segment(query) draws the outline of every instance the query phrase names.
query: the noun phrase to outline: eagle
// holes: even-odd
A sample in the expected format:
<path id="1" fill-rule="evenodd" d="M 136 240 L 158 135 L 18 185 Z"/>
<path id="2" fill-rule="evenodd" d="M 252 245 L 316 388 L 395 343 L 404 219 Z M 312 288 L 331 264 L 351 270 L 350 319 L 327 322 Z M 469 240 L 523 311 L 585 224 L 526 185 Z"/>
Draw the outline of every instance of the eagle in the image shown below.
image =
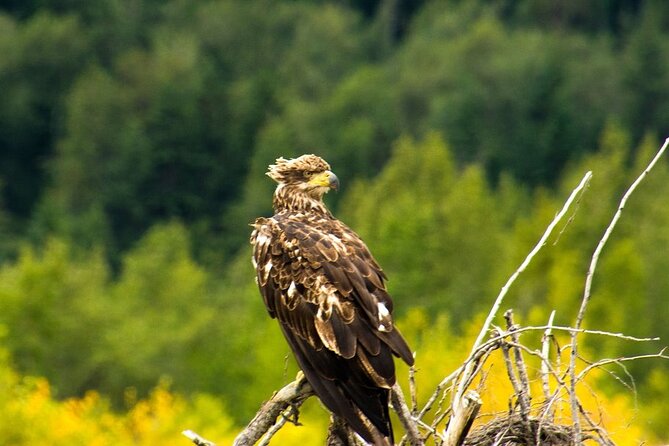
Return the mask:
<path id="1" fill-rule="evenodd" d="M 267 175 L 278 183 L 273 196 L 274 215 L 269 218 L 256 218 L 250 240 L 253 247 L 253 259 L 258 287 L 270 316 L 276 318 L 299 366 L 318 397 L 331 412 L 345 421 L 349 427 L 367 442 L 376 446 L 393 445 L 393 436 L 389 413 L 389 392 L 395 381 L 394 355 L 412 366 L 414 361 L 410 348 L 392 321 L 393 303 L 385 285 L 387 278 L 365 244 L 355 232 L 332 215 L 323 202 L 323 196 L 331 189 L 338 190 L 339 182 L 328 163 L 318 156 L 311 154 L 292 159 L 279 158 L 269 167 Z"/>

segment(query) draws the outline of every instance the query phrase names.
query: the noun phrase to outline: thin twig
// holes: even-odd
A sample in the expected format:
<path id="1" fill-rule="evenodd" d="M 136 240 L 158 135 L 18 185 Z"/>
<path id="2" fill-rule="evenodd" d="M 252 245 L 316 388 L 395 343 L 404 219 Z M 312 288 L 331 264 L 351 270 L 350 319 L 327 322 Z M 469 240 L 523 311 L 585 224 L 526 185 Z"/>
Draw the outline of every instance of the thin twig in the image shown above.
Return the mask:
<path id="1" fill-rule="evenodd" d="M 592 282 L 599 258 L 601 253 L 616 225 L 628 200 L 636 188 L 657 163 L 669 144 L 669 138 L 667 138 L 662 146 L 643 172 L 639 175 L 622 197 L 617 210 L 599 242 L 592 256 L 589 268 L 587 272 L 586 277 L 583 296 L 580 308 L 577 315 L 574 328 L 579 329 L 584 318 L 586 309 L 590 299 L 591 293 Z M 576 405 L 575 393 L 576 379 L 576 371 L 575 371 L 577 351 L 577 333 L 572 331 L 571 340 L 572 348 L 570 358 L 570 368 L 572 403 L 572 418 L 574 430 L 574 444 L 580 444 L 581 440 L 581 436 L 579 416 Z"/>
<path id="2" fill-rule="evenodd" d="M 418 398 L 416 390 L 416 366 L 412 365 L 409 369 L 409 396 L 411 399 L 411 416 L 415 417 L 418 413 Z"/>
<path id="3" fill-rule="evenodd" d="M 542 353 L 537 350 L 533 350 L 526 346 L 522 344 L 511 341 L 506 341 L 505 343 L 512 347 L 523 351 L 530 355 L 535 356 L 543 361 Z M 567 381 L 564 381 L 564 378 L 560 376 L 556 369 L 549 363 L 546 364 L 548 373 L 554 377 L 559 384 L 565 385 Z"/>
<path id="4" fill-rule="evenodd" d="M 608 358 L 597 361 L 582 370 L 575 378 L 577 382 L 583 379 L 591 370 L 595 368 L 599 368 L 606 365 L 613 364 L 619 364 L 625 362 L 643 359 L 660 358 L 669 360 L 669 356 L 665 354 L 667 348 L 663 348 L 659 353 L 616 358 Z"/>
<path id="5" fill-rule="evenodd" d="M 422 418 L 428 410 L 429 412 L 440 393 L 442 397 L 437 405 L 441 406 L 446 396 L 447 390 L 446 385 L 450 383 L 455 384 L 455 379 L 462 374 L 463 369 L 471 365 L 472 370 L 466 383 L 468 387 L 478 372 L 488 356 L 500 346 L 500 338 L 493 342 L 487 342 L 478 348 L 473 357 L 469 359 L 449 375 L 440 382 L 435 391 L 428 400 L 428 401 L 417 417 Z M 438 418 L 435 413 L 435 420 Z M 433 421 L 433 425 L 437 424 Z"/>
<path id="6" fill-rule="evenodd" d="M 426 405 L 421 413 L 425 413 L 431 408 L 439 394 L 443 394 L 438 403 L 438 408 L 430 425 L 431 429 L 425 439 L 429 439 L 431 434 L 437 431 L 437 427 L 447 416 L 452 414 L 452 408 L 449 406 L 445 411 L 441 409 L 443 403 L 447 396 L 448 389 L 443 390 L 443 393 L 439 387 L 431 397 L 430 402 Z M 475 363 L 473 372 L 471 375 L 471 380 L 477 375 L 490 354 L 498 348 L 500 344 L 497 343 L 493 344 L 486 344 L 486 348 L 480 347 L 472 361 Z M 457 369 L 448 377 L 453 377 L 457 376 L 466 364 L 463 364 Z M 444 438 L 435 434 L 435 442 L 438 445 L 444 442 Z"/>
<path id="7" fill-rule="evenodd" d="M 526 367 L 522 356 L 521 349 L 514 346 L 512 348 L 516 370 L 518 377 L 520 387 L 519 390 L 518 398 L 521 408 L 521 418 L 525 423 L 529 423 L 529 414 L 531 397 L 530 392 L 529 380 Z M 519 345 L 519 335 L 517 330 L 518 326 L 515 325 L 513 319 L 513 311 L 510 309 L 505 312 L 504 317 L 507 324 L 507 330 L 513 342 Z"/>
<path id="8" fill-rule="evenodd" d="M 599 443 L 608 446 L 615 446 L 615 444 L 608 435 L 607 431 L 598 425 L 591 419 L 589 415 L 584 409 L 580 403 L 578 403 L 578 409 L 580 413 L 591 427 L 597 434 L 602 441 Z M 580 444 L 579 442 L 575 444 Z"/>
<path id="9" fill-rule="evenodd" d="M 313 390 L 304 377 L 303 373 L 298 373 L 298 378 L 281 389 L 267 402 L 263 406 L 245 429 L 238 435 L 232 446 L 250 446 L 255 444 L 275 423 L 277 419 L 288 407 L 292 406 L 296 409 L 309 397 L 314 394 Z"/>
<path id="10" fill-rule="evenodd" d="M 207 440 L 191 430 L 185 430 L 182 432 L 182 436 L 183 435 L 190 439 L 196 446 L 216 446 L 215 443 L 211 442 L 212 441 Z"/>
<path id="11" fill-rule="evenodd" d="M 428 433 L 427 439 L 430 435 L 434 435 L 437 440 L 434 441 L 437 441 L 443 442 L 443 440 L 440 436 L 437 430 L 433 427 L 425 422 L 421 420 L 416 420 L 416 422 L 420 428 L 425 429 Z"/>
<path id="12" fill-rule="evenodd" d="M 541 444 L 541 437 L 543 426 L 544 415 L 548 418 L 551 423 L 554 419 L 554 411 L 551 405 L 547 404 L 550 397 L 550 374 L 552 371 L 552 367 L 550 361 L 550 341 L 552 338 L 552 326 L 556 312 L 554 309 L 550 314 L 547 327 L 542 336 L 541 365 L 540 365 L 542 385 L 542 389 L 544 397 L 543 407 L 544 412 L 540 418 L 538 424 L 536 431 L 535 439 L 536 445 Z"/>
<path id="13" fill-rule="evenodd" d="M 525 413 L 525 417 L 524 421 L 527 421 L 527 415 L 529 411 L 529 407 L 527 406 L 525 401 L 520 398 L 520 394 L 522 393 L 521 386 L 519 382 L 513 369 L 513 364 L 511 360 L 510 353 L 510 344 L 504 341 L 501 346 L 504 361 L 507 371 L 508 378 L 511 383 L 514 390 L 514 394 L 518 397 L 518 402 L 521 406 L 521 418 Z"/>
<path id="14" fill-rule="evenodd" d="M 396 382 L 391 389 L 391 403 L 405 429 L 409 442 L 413 446 L 421 446 L 425 443 L 422 440 L 416 424 L 406 403 L 401 388 Z"/>
<path id="15" fill-rule="evenodd" d="M 550 385 L 548 372 L 548 368 L 550 364 L 550 360 L 549 356 L 550 352 L 550 341 L 552 334 L 552 326 L 556 312 L 554 309 L 549 316 L 548 323 L 542 338 L 542 346 L 541 357 L 542 359 L 541 366 L 542 388 L 545 400 L 550 396 Z"/>
<path id="16" fill-rule="evenodd" d="M 621 368 L 626 376 L 630 380 L 629 384 L 615 372 L 606 368 L 600 368 L 603 372 L 609 375 L 627 389 L 632 392 L 634 399 L 634 406 L 636 410 L 636 399 L 637 393 L 635 381 L 633 375 L 629 371 L 623 362 L 615 362 L 615 366 L 616 365 Z M 595 364 L 591 361 L 584 361 L 589 365 Z"/>
<path id="17" fill-rule="evenodd" d="M 428 400 L 423 408 L 419 413 L 417 417 L 418 419 L 422 419 L 425 415 L 432 407 L 434 403 L 445 387 L 458 376 L 461 371 L 463 366 L 461 366 L 447 376 L 436 386 L 435 390 Z"/>
<path id="18" fill-rule="evenodd" d="M 616 333 L 598 330 L 576 329 L 572 327 L 556 326 L 550 326 L 546 325 L 543 326 L 519 327 L 516 331 L 520 333 L 528 331 L 541 331 L 549 329 L 559 331 L 564 331 L 570 333 L 580 333 L 598 335 L 612 337 L 635 342 L 651 342 L 660 340 L 660 337 L 646 338 L 641 338 L 625 335 L 621 333 Z M 488 348 L 488 346 L 499 342 L 508 336 L 508 332 L 498 336 L 493 336 L 480 347 L 482 349 Z M 566 345 L 565 348 L 571 348 L 571 345 Z"/>
<path id="19" fill-rule="evenodd" d="M 574 205 L 574 209 L 564 225 L 555 238 L 555 239 L 551 245 L 556 246 L 560 240 L 563 234 L 573 221 L 579 209 L 582 194 L 576 198 Z"/>
<path id="20" fill-rule="evenodd" d="M 289 420 L 294 419 L 298 416 L 298 412 L 295 406 L 291 405 L 285 410 L 277 420 L 276 423 L 271 426 L 270 427 L 262 438 L 262 441 L 257 446 L 268 446 L 272 438 Z"/>

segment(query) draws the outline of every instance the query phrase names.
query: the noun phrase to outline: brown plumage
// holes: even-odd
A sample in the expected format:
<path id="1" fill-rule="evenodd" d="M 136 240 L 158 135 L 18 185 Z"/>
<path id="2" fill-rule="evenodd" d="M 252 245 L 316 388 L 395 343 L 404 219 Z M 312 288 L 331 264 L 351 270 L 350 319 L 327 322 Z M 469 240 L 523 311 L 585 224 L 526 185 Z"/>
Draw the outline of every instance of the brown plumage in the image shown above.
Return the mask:
<path id="1" fill-rule="evenodd" d="M 331 215 L 321 199 L 329 189 L 338 188 L 338 180 L 324 160 L 314 155 L 304 155 L 292 160 L 279 159 L 269 167 L 268 175 L 278 183 L 273 202 L 275 214 L 272 218 L 257 218 L 250 240 L 254 248 L 253 262 L 257 272 L 257 282 L 269 314 L 276 318 L 306 377 L 323 403 L 330 411 L 346 420 L 350 427 L 368 442 L 378 446 L 394 444 L 388 409 L 389 390 L 395 381 L 394 354 L 411 366 L 413 357 L 407 344 L 392 321 L 393 304 L 384 284 L 386 277 L 366 246 L 356 233 Z"/>

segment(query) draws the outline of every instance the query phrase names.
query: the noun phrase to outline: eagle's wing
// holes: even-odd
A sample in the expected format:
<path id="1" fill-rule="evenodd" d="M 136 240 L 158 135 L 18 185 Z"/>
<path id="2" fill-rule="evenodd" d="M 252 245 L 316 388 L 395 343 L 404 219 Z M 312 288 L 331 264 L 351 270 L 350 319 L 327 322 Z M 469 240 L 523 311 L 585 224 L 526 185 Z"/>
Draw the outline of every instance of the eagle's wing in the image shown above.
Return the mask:
<path id="1" fill-rule="evenodd" d="M 384 286 L 385 276 L 365 245 L 355 233 L 337 220 L 318 217 L 278 215 L 270 219 L 257 219 L 252 237 L 258 284 L 270 315 L 278 319 L 302 369 L 324 404 L 335 413 L 343 417 L 359 432 L 369 432 L 368 442 L 379 436 L 358 413 L 360 412 L 386 437 L 392 438 L 388 422 L 388 389 L 395 383 L 393 353 L 409 364 L 414 363 L 411 351 L 392 322 L 392 302 Z"/>

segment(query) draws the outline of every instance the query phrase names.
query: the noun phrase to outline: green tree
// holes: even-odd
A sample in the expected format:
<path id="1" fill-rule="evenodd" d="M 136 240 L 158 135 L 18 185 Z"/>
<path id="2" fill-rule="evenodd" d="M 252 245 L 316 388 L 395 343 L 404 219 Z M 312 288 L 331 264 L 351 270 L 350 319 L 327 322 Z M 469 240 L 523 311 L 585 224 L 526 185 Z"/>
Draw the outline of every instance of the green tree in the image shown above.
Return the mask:
<path id="1" fill-rule="evenodd" d="M 24 372 L 49 377 L 60 395 L 64 396 L 83 393 L 87 389 L 96 388 L 98 375 L 105 372 L 102 365 L 97 359 L 104 350 L 104 337 L 111 327 L 108 314 L 112 307 L 110 301 L 104 299 L 108 276 L 108 270 L 101 255 L 94 253 L 76 259 L 67 244 L 52 239 L 40 252 L 25 248 L 15 264 L 4 266 L 0 271 L 0 322 L 8 331 L 5 341 L 18 367 Z"/>
<path id="2" fill-rule="evenodd" d="M 94 68 L 78 81 L 68 99 L 67 136 L 58 146 L 57 155 L 50 166 L 53 174 L 53 184 L 40 206 L 36 229 L 40 233 L 54 232 L 67 237 L 80 246 L 87 247 L 106 245 L 114 250 L 115 241 L 113 237 L 110 209 L 123 209 L 127 214 L 136 215 L 142 211 L 134 196 L 138 186 L 146 176 L 149 168 L 146 155 L 149 143 L 146 133 L 132 113 L 132 98 L 124 88 L 103 70 Z"/>
<path id="3" fill-rule="evenodd" d="M 607 116 L 619 113 L 620 107 L 615 95 L 618 87 L 611 50 L 605 41 L 584 45 L 582 38 L 524 29 L 509 29 L 497 18 L 485 10 L 477 15 L 461 6 L 459 14 L 473 14 L 468 27 L 462 30 L 447 19 L 450 13 L 442 11 L 421 19 L 423 26 L 409 39 L 405 48 L 398 55 L 401 73 L 405 73 L 400 82 L 400 95 L 410 95 L 413 113 L 408 110 L 405 114 L 422 116 L 417 127 L 439 130 L 448 136 L 458 160 L 483 162 L 488 172 L 494 179 L 505 170 L 529 185 L 544 184 L 554 181 L 568 161 L 592 150 Z"/>
<path id="4" fill-rule="evenodd" d="M 191 362 L 199 343 L 206 335 L 206 328 L 210 326 L 215 315 L 211 307 L 211 289 L 207 272 L 194 262 L 191 256 L 187 231 L 178 223 L 154 226 L 124 258 L 121 273 L 118 279 L 110 288 L 107 299 L 114 304 L 108 315 L 113 324 L 104 334 L 104 346 L 97 353 L 100 362 L 105 363 L 105 373 L 98 377 L 95 387 L 119 398 L 127 387 L 133 386 L 142 394 L 146 394 L 162 376 L 171 378 L 177 388 L 195 390 L 201 382 L 191 382 L 190 371 L 198 367 L 197 363 Z"/>
<path id="5" fill-rule="evenodd" d="M 53 181 L 42 202 L 36 228 L 38 233 L 56 232 L 71 239 L 81 246 L 91 246 L 101 241 L 107 245 L 109 253 L 115 258 L 155 222 L 176 217 L 206 228 L 213 215 L 217 215 L 230 193 L 227 165 L 238 162 L 227 154 L 211 112 L 211 105 L 206 102 L 208 73 L 206 61 L 202 59 L 197 42 L 187 35 L 157 36 L 151 51 L 129 51 L 118 58 L 113 73 L 97 67 L 89 70 L 77 83 L 67 99 L 66 132 L 50 165 Z"/>
<path id="6" fill-rule="evenodd" d="M 669 134 L 669 115 L 667 111 L 669 100 L 669 46 L 667 42 L 667 34 L 664 30 L 666 25 L 660 12 L 661 7 L 659 2 L 647 2 L 640 17 L 639 24 L 631 34 L 623 55 L 624 59 L 623 72 L 627 100 L 625 117 L 629 129 L 634 132 L 633 136 L 638 139 L 649 131 L 657 132 L 661 135 Z"/>
<path id="7" fill-rule="evenodd" d="M 44 185 L 43 162 L 50 155 L 57 136 L 63 108 L 63 97 L 90 55 L 88 41 L 81 25 L 75 16 L 57 16 L 47 13 L 38 13 L 22 23 L 0 13 L 0 50 L 3 55 L 0 61 L 0 84 L 2 88 L 2 100 L 0 104 L 0 177 L 4 179 L 3 197 L 7 210 L 24 221 L 29 217 Z"/>

